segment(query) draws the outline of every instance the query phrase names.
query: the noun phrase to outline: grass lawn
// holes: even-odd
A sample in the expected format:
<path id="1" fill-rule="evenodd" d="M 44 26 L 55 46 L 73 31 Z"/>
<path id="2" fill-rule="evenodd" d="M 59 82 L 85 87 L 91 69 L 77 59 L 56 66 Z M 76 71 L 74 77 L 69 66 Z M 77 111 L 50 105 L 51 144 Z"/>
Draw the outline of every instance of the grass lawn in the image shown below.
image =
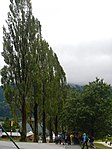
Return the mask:
<path id="1" fill-rule="evenodd" d="M 112 147 L 108 147 L 98 143 L 95 143 L 95 145 L 96 149 L 111 149 Z"/>

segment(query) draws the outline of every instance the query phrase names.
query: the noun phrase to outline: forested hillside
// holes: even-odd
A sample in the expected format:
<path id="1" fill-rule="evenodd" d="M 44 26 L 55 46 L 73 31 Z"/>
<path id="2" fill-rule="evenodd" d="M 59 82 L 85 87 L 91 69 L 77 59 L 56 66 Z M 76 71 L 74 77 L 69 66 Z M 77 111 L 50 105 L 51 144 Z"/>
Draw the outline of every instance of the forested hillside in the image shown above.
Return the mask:
<path id="1" fill-rule="evenodd" d="M 10 117 L 11 116 L 10 113 L 10 109 L 6 101 L 5 102 L 4 92 L 3 94 L 3 89 L 0 85 L 0 117 L 8 117 L 6 116 Z M 82 86 L 71 83 L 69 85 L 70 87 L 80 91 L 81 90 L 84 88 Z"/>
<path id="2" fill-rule="evenodd" d="M 4 93 L 3 94 L 3 89 L 0 85 L 0 118 L 4 117 L 8 117 L 6 116 L 10 117 L 11 116 L 10 113 L 9 107 L 5 100 Z"/>
<path id="3" fill-rule="evenodd" d="M 3 89 L 0 85 L 0 102 L 3 101 L 4 101 Z"/>

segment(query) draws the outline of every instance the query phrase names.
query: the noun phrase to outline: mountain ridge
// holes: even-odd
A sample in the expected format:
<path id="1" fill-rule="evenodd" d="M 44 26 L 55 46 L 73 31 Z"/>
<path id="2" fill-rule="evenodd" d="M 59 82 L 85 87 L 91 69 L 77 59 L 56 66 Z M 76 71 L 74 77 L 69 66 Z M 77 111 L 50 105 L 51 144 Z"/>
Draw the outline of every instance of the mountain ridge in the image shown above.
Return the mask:
<path id="1" fill-rule="evenodd" d="M 5 99 L 3 88 L 4 87 L 0 86 L 0 117 L 3 117 L 1 118 L 6 117 L 11 117 L 10 110 L 10 108 L 6 100 Z M 77 90 L 78 91 L 82 91 L 83 90 L 83 86 L 73 83 L 68 83 L 68 85 L 72 88 Z"/>

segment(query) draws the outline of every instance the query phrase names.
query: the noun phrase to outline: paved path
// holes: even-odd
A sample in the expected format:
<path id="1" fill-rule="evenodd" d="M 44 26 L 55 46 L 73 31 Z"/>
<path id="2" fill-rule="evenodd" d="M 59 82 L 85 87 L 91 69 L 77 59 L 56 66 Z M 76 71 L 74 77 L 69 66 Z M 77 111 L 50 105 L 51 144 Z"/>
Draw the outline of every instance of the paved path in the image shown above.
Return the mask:
<path id="1" fill-rule="evenodd" d="M 82 149 L 78 146 L 76 145 L 68 145 L 70 146 L 66 145 L 67 146 L 62 145 L 58 145 L 46 143 L 34 143 L 20 142 L 15 143 L 18 145 L 20 149 Z M 0 141 L 0 149 L 17 149 L 12 142 L 8 141 L 10 142 L 6 141 Z"/>

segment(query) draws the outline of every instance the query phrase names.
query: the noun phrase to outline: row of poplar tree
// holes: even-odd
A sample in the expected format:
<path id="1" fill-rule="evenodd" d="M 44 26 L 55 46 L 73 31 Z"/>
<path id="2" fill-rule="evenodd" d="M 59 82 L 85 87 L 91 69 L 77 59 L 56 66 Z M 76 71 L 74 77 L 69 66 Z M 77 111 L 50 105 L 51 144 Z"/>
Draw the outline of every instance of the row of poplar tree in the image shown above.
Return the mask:
<path id="1" fill-rule="evenodd" d="M 42 128 L 42 136 L 43 142 L 46 142 L 46 130 L 48 128 L 51 142 L 53 138 L 53 131 L 57 135 L 59 131 L 67 130 L 74 131 L 83 131 L 95 133 L 97 138 L 103 137 L 107 134 L 112 134 L 112 87 L 106 83 L 102 80 L 96 78 L 96 80 L 84 86 L 81 90 L 77 91 L 67 86 L 65 73 L 58 60 L 57 56 L 49 45 L 42 37 L 41 30 L 41 26 L 39 20 L 34 17 L 32 13 L 32 6 L 30 0 L 10 0 L 8 18 L 6 21 L 6 25 L 3 29 L 3 50 L 2 55 L 6 64 L 1 71 L 1 81 L 4 89 L 5 97 L 11 108 L 12 113 L 15 119 L 22 117 L 21 118 L 22 123 L 21 136 L 21 140 L 24 141 L 26 140 L 26 123 L 28 122 L 31 126 L 34 133 L 34 141 L 38 143 L 38 124 L 41 124 Z"/>
<path id="2" fill-rule="evenodd" d="M 2 79 L 1 80 L 3 86 L 6 99 L 10 106 L 13 114 L 15 118 L 18 118 L 18 112 L 21 117 L 22 122 L 21 137 L 21 141 L 26 141 L 26 123 L 29 122 L 32 126 L 32 117 L 34 120 L 32 128 L 34 133 L 34 141 L 38 142 L 38 123 L 41 123 L 42 127 L 43 137 L 42 135 L 43 142 L 46 142 L 46 127 L 50 132 L 50 137 L 52 141 L 52 132 L 54 131 L 57 136 L 59 126 L 62 126 L 62 122 L 59 116 L 63 106 L 64 100 L 66 96 L 66 78 L 65 73 L 58 60 L 57 56 L 47 42 L 42 38 L 41 29 L 41 25 L 38 19 L 36 19 L 32 13 L 32 6 L 30 0 L 10 0 L 9 10 L 7 19 L 6 24 L 3 28 L 3 49 L 2 56 L 4 57 L 5 65 L 2 69 L 1 72 Z"/>

